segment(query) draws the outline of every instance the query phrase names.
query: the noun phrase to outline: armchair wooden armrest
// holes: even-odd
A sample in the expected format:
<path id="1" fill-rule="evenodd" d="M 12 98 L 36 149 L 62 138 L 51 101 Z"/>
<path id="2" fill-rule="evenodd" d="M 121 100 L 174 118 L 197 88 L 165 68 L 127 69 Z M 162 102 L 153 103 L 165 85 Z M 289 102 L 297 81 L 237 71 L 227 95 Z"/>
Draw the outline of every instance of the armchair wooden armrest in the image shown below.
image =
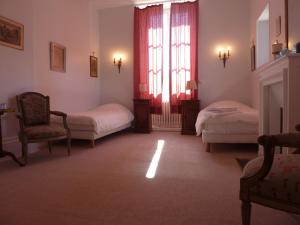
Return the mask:
<path id="1" fill-rule="evenodd" d="M 271 169 L 274 160 L 275 146 L 286 147 L 296 148 L 300 148 L 300 134 L 298 133 L 284 133 L 286 134 L 272 135 L 264 135 L 259 137 L 258 139 L 258 143 L 264 147 L 264 157 L 262 166 L 253 176 L 241 178 L 241 185 L 250 186 L 257 184 L 257 182 L 265 178 Z"/>
<path id="2" fill-rule="evenodd" d="M 59 111 L 50 111 L 51 114 L 58 116 L 67 117 L 67 114 Z"/>
<path id="3" fill-rule="evenodd" d="M 264 146 L 269 145 L 272 147 L 278 146 L 280 147 L 284 147 L 299 148 L 300 146 L 300 134 L 298 133 L 287 133 L 283 134 L 275 135 L 268 136 L 264 135 L 258 138 L 258 143 Z"/>
<path id="4" fill-rule="evenodd" d="M 66 119 L 67 118 L 67 114 L 59 111 L 50 111 L 50 114 L 52 114 L 56 116 L 60 116 L 63 117 L 63 122 L 64 128 L 68 130 L 69 132 L 69 130 Z"/>

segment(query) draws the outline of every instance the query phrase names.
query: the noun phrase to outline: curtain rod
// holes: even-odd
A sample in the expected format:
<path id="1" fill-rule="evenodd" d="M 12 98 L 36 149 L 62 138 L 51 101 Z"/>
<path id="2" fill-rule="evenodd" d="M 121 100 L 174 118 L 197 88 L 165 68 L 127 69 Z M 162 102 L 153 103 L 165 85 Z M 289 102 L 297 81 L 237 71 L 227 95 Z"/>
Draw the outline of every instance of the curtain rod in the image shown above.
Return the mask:
<path id="1" fill-rule="evenodd" d="M 174 3 L 189 2 L 193 2 L 197 0 L 158 0 L 156 1 L 150 1 L 152 2 L 146 1 L 140 1 L 135 3 L 135 6 L 140 6 L 153 5 L 167 3 Z"/>

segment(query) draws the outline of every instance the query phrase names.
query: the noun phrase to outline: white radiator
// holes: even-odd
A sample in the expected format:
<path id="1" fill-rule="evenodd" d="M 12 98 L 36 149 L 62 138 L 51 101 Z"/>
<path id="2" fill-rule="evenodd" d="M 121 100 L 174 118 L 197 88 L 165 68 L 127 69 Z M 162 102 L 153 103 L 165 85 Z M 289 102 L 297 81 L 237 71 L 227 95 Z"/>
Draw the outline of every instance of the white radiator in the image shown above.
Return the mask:
<path id="1" fill-rule="evenodd" d="M 171 114 L 170 109 L 170 103 L 168 102 L 163 102 L 162 105 L 162 114 L 160 115 L 156 114 L 152 114 L 152 126 L 153 130 L 165 130 L 180 131 L 181 129 L 181 114 Z"/>

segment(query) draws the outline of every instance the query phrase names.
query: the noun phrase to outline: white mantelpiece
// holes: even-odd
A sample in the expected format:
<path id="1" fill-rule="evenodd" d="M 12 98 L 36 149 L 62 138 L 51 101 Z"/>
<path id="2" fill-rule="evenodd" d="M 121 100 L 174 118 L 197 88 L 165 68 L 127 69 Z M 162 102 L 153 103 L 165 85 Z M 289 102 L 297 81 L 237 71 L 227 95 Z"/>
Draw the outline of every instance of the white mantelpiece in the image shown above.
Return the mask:
<path id="1" fill-rule="evenodd" d="M 283 126 L 283 132 L 291 132 L 295 131 L 295 125 L 300 123 L 300 54 L 294 54 L 289 54 L 270 63 L 259 68 L 255 73 L 258 74 L 260 81 L 260 126 L 259 131 L 260 135 L 265 134 L 270 134 L 274 133 L 270 129 L 274 121 L 269 119 L 275 116 L 271 116 L 275 113 L 278 113 L 271 104 L 271 102 L 276 102 L 276 104 L 280 104 L 279 111 L 281 106 L 283 110 L 282 124 Z M 278 99 L 272 100 L 273 93 L 274 91 L 278 93 L 279 90 L 279 97 L 277 96 Z M 279 123 L 280 118 L 278 118 Z"/>

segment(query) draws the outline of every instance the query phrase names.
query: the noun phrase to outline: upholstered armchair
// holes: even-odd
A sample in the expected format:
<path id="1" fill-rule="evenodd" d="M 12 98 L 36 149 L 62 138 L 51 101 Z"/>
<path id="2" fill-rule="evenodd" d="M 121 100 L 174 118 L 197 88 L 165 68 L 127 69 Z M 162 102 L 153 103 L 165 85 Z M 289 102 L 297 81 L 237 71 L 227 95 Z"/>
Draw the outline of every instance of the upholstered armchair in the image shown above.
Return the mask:
<path id="1" fill-rule="evenodd" d="M 264 157 L 259 157 L 249 162 L 244 169 L 243 174 L 240 180 L 240 199 L 242 202 L 242 217 L 243 225 L 250 225 L 251 209 L 251 202 L 255 203 L 276 209 L 296 214 L 300 214 L 300 154 L 274 154 L 276 146 L 300 149 L 300 133 L 291 133 L 289 134 L 285 134 L 266 136 L 262 136 L 258 138 L 258 143 L 264 147 Z M 297 125 L 295 130 L 300 131 L 300 125 Z"/>
<path id="2" fill-rule="evenodd" d="M 26 92 L 16 97 L 18 110 L 17 117 L 19 120 L 20 127 L 19 138 L 22 144 L 22 156 L 26 165 L 27 161 L 28 149 L 28 143 L 48 142 L 49 151 L 51 154 L 51 142 L 56 140 L 67 139 L 67 145 L 68 155 L 70 155 L 71 142 L 70 139 L 70 131 L 67 125 L 66 119 L 67 115 L 64 113 L 56 111 L 50 111 L 49 96 L 45 96 L 39 93 L 33 92 Z M 50 114 L 62 117 L 63 121 L 63 126 L 56 125 L 50 123 Z"/>

